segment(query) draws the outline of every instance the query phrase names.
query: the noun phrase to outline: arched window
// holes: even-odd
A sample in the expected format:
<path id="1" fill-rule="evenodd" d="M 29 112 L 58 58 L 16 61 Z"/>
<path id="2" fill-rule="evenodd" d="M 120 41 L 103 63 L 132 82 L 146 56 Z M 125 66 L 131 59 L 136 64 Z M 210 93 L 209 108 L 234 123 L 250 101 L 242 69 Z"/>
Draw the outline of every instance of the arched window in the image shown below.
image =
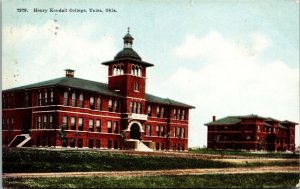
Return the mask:
<path id="1" fill-rule="evenodd" d="M 94 105 L 94 97 L 90 97 L 90 109 L 94 109 L 95 108 Z"/>
<path id="2" fill-rule="evenodd" d="M 84 101 L 83 94 L 80 94 L 79 99 L 79 107 L 83 108 L 84 106 Z"/>
<path id="3" fill-rule="evenodd" d="M 72 106 L 75 107 L 76 105 L 76 95 L 74 91 L 72 94 Z"/>
<path id="4" fill-rule="evenodd" d="M 117 69 L 116 73 L 117 71 L 117 75 L 120 75 L 120 66 L 118 64 Z"/>
<path id="5" fill-rule="evenodd" d="M 117 75 L 117 70 L 115 64 L 113 67 L 113 75 Z"/>
<path id="6" fill-rule="evenodd" d="M 137 113 L 137 105 L 135 101 L 133 104 L 133 113 Z"/>
<path id="7" fill-rule="evenodd" d="M 108 111 L 111 112 L 112 112 L 112 99 L 109 99 L 108 106 Z"/>
<path id="8" fill-rule="evenodd" d="M 97 110 L 101 110 L 101 97 L 98 97 L 97 100 Z"/>
<path id="9" fill-rule="evenodd" d="M 136 65 L 135 67 L 135 75 L 138 76 L 139 74 L 139 69 Z"/>
<path id="10" fill-rule="evenodd" d="M 124 66 L 122 64 L 120 67 L 120 74 L 123 75 L 124 73 Z"/>
<path id="11" fill-rule="evenodd" d="M 139 69 L 138 76 L 142 76 L 142 68 L 140 66 Z"/>
<path id="12" fill-rule="evenodd" d="M 136 82 L 134 82 L 134 91 L 139 91 L 139 84 Z"/>
<path id="13" fill-rule="evenodd" d="M 67 106 L 68 106 L 68 92 L 64 92 L 64 105 Z"/>
<path id="14" fill-rule="evenodd" d="M 136 66 L 132 65 L 131 74 L 134 75 L 135 75 L 135 67 Z"/>

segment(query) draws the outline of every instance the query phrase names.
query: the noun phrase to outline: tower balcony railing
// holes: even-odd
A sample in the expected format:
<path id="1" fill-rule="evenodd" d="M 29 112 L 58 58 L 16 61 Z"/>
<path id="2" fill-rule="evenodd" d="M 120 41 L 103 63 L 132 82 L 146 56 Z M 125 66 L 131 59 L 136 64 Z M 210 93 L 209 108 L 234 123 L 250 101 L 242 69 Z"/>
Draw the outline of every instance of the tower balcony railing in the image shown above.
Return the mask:
<path id="1" fill-rule="evenodd" d="M 142 120 L 146 121 L 148 117 L 146 114 L 139 114 L 135 113 L 132 113 L 128 114 L 128 119 L 141 120 Z"/>

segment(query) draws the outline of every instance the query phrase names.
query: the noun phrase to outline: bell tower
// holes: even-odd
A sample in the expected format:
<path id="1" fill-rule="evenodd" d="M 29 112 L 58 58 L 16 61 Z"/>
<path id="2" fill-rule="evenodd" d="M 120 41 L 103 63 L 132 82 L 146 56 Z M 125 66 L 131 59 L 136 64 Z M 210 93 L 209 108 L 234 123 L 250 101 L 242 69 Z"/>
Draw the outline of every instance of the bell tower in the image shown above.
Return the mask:
<path id="1" fill-rule="evenodd" d="M 127 34 L 123 38 L 124 48 L 115 56 L 113 60 L 106 62 L 101 63 L 108 66 L 108 88 L 118 93 L 127 98 L 145 99 L 146 74 L 146 68 L 153 66 L 153 64 L 143 61 L 139 55 L 134 51 L 132 47 L 134 38 L 130 35 L 130 29 L 128 28 Z"/>

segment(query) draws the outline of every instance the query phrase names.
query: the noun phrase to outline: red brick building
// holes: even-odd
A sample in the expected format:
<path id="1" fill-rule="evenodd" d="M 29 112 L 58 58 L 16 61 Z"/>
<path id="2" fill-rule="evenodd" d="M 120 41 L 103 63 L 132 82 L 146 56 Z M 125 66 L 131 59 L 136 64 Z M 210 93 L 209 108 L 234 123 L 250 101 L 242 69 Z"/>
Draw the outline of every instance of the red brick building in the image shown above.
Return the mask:
<path id="1" fill-rule="evenodd" d="M 55 147 L 82 148 L 120 149 L 123 142 L 133 138 L 148 145 L 152 144 L 156 150 L 183 151 L 188 150 L 188 129 L 189 109 L 195 107 L 166 98 L 162 98 L 146 93 L 146 69 L 154 65 L 144 61 L 132 48 L 133 37 L 128 32 L 124 37 L 124 48 L 110 61 L 101 63 L 108 67 L 108 84 L 78 78 L 74 77 L 74 70 L 66 70 L 66 75 L 63 77 L 19 87 L 3 91 L 2 102 L 2 125 L 3 131 L 2 136 L 3 144 L 12 146 Z"/>
<path id="2" fill-rule="evenodd" d="M 230 116 L 220 119 L 216 120 L 214 115 L 212 122 L 205 124 L 208 128 L 207 141 L 207 147 L 211 149 L 223 149 L 246 150 L 250 150 L 257 151 L 255 150 L 274 151 L 287 151 L 285 150 L 294 151 L 295 149 L 295 126 L 298 125 L 297 123 L 285 120 L 286 121 L 280 121 L 272 118 L 268 118 L 255 115 L 248 115 L 244 116 Z"/>

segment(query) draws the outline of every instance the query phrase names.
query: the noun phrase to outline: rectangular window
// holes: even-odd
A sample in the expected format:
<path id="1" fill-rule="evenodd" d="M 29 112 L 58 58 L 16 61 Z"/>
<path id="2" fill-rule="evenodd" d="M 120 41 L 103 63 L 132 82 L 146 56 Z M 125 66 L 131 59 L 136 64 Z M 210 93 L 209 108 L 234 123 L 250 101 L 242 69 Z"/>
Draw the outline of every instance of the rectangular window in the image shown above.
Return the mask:
<path id="1" fill-rule="evenodd" d="M 11 118 L 11 129 L 14 129 L 14 120 L 15 119 Z"/>
<path id="2" fill-rule="evenodd" d="M 112 133 L 112 122 L 110 121 L 107 122 L 108 133 Z"/>
<path id="3" fill-rule="evenodd" d="M 181 119 L 184 120 L 185 120 L 185 109 L 184 111 L 183 109 L 182 113 L 181 117 L 182 115 Z"/>
<path id="4" fill-rule="evenodd" d="M 148 105 L 147 109 L 147 113 L 149 117 L 150 116 L 152 115 L 152 111 L 150 110 L 152 110 L 151 105 Z"/>
<path id="5" fill-rule="evenodd" d="M 184 138 L 185 138 L 185 128 L 181 128 L 181 137 Z"/>
<path id="6" fill-rule="evenodd" d="M 62 141 L 62 147 L 67 147 L 68 142 L 67 139 L 68 138 L 63 138 Z"/>
<path id="7" fill-rule="evenodd" d="M 164 118 L 165 116 L 164 106 L 163 108 L 162 106 L 161 113 L 161 117 Z"/>
<path id="8" fill-rule="evenodd" d="M 151 136 L 151 125 L 147 125 L 147 135 L 150 136 Z"/>
<path id="9" fill-rule="evenodd" d="M 101 124 L 100 120 L 96 120 L 96 132 L 101 132 Z"/>
<path id="10" fill-rule="evenodd" d="M 118 133 L 118 122 L 116 120 L 114 123 L 114 133 Z"/>
<path id="11" fill-rule="evenodd" d="M 75 139 L 74 138 L 70 138 L 70 146 L 71 148 L 75 148 Z"/>
<path id="12" fill-rule="evenodd" d="M 178 128 L 177 131 L 177 137 L 181 137 L 181 128 Z"/>
<path id="13" fill-rule="evenodd" d="M 161 136 L 164 136 L 165 132 L 164 131 L 164 126 L 161 126 Z"/>
<path id="14" fill-rule="evenodd" d="M 48 101 L 47 103 L 48 99 L 48 95 L 46 90 L 44 93 L 44 105 L 47 105 Z"/>
<path id="15" fill-rule="evenodd" d="M 36 124 L 37 129 L 41 129 L 41 116 L 37 116 L 37 126 Z M 7 126 L 8 128 L 8 123 Z"/>
<path id="16" fill-rule="evenodd" d="M 93 119 L 89 119 L 89 131 L 92 132 L 94 131 L 94 123 Z"/>
<path id="17" fill-rule="evenodd" d="M 83 94 L 80 94 L 79 99 L 79 107 L 84 108 L 84 99 Z"/>
<path id="18" fill-rule="evenodd" d="M 45 114 L 43 117 L 43 129 L 46 129 L 47 127 L 47 116 Z"/>
<path id="19" fill-rule="evenodd" d="M 177 119 L 177 112 L 175 108 L 173 111 L 174 120 L 175 119 Z"/>
<path id="20" fill-rule="evenodd" d="M 160 110 L 159 105 L 156 110 L 156 117 L 158 117 L 159 119 L 160 115 Z"/>
<path id="21" fill-rule="evenodd" d="M 62 125 L 63 129 L 68 129 L 68 117 L 67 116 L 63 116 L 63 124 Z"/>
<path id="22" fill-rule="evenodd" d="M 83 139 L 82 138 L 78 138 L 77 142 L 77 146 L 78 148 L 82 148 L 83 146 Z"/>
<path id="23" fill-rule="evenodd" d="M 96 141 L 96 148 L 100 148 L 100 140 L 98 138 Z"/>
<path id="24" fill-rule="evenodd" d="M 133 113 L 133 102 L 130 102 L 130 113 Z"/>
<path id="25" fill-rule="evenodd" d="M 177 144 L 177 150 L 180 151 L 180 144 Z"/>
<path id="26" fill-rule="evenodd" d="M 97 99 L 97 110 L 101 110 L 101 97 L 100 97 L 98 98 Z"/>
<path id="27" fill-rule="evenodd" d="M 114 149 L 118 149 L 118 141 L 116 139 L 114 142 Z"/>
<path id="28" fill-rule="evenodd" d="M 69 102 L 68 104 L 68 92 L 64 92 L 64 105 L 67 106 L 68 106 Z"/>
<path id="29" fill-rule="evenodd" d="M 53 129 L 53 115 L 49 115 L 49 129 Z"/>
<path id="30" fill-rule="evenodd" d="M 172 136 L 176 137 L 177 128 L 175 126 L 174 128 L 174 135 Z"/>
<path id="31" fill-rule="evenodd" d="M 79 117 L 81 118 L 78 118 L 78 129 L 79 131 L 83 131 L 83 118 Z"/>
<path id="32" fill-rule="evenodd" d="M 161 143 L 161 150 L 164 150 L 165 147 L 163 146 L 165 146 L 164 143 Z"/>
<path id="33" fill-rule="evenodd" d="M 74 93 L 72 93 L 72 102 L 71 102 L 73 107 L 77 106 L 76 105 L 76 94 Z"/>
<path id="34" fill-rule="evenodd" d="M 111 112 L 112 112 L 112 101 L 113 100 L 109 99 L 108 106 L 108 111 Z"/>
<path id="35" fill-rule="evenodd" d="M 118 100 L 114 101 L 114 112 L 118 112 L 118 101 L 116 101 Z"/>
<path id="36" fill-rule="evenodd" d="M 71 130 L 76 130 L 76 118 L 75 117 L 71 117 Z"/>
<path id="37" fill-rule="evenodd" d="M 94 109 L 95 108 L 94 104 L 95 106 L 94 101 L 94 97 L 90 97 L 90 109 Z"/>
<path id="38" fill-rule="evenodd" d="M 172 146 L 173 151 L 176 151 L 176 144 L 174 142 Z"/>
<path id="39" fill-rule="evenodd" d="M 94 139 L 89 139 L 89 148 L 93 148 L 94 144 Z"/>
<path id="40" fill-rule="evenodd" d="M 181 110 L 180 109 L 176 111 L 178 111 L 178 114 L 177 119 L 180 119 L 181 117 Z"/>
<path id="41" fill-rule="evenodd" d="M 156 126 L 156 136 L 160 136 L 160 127 L 158 126 Z"/>
<path id="42" fill-rule="evenodd" d="M 112 148 L 112 142 L 113 141 L 109 140 L 107 142 L 107 148 L 110 149 Z"/>
<path id="43" fill-rule="evenodd" d="M 182 151 L 186 150 L 185 149 L 185 145 L 183 143 L 182 145 Z"/>
<path id="44" fill-rule="evenodd" d="M 50 103 L 52 104 L 54 101 L 54 95 L 52 90 L 50 93 Z"/>

